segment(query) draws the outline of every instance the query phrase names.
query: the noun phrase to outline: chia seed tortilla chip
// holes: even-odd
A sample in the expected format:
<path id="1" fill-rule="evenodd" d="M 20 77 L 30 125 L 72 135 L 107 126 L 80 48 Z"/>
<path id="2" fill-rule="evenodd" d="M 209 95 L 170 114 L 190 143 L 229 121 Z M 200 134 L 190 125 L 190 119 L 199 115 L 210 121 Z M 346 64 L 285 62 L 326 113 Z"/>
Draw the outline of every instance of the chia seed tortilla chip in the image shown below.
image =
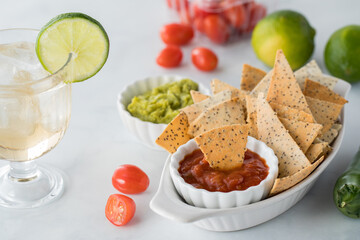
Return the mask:
<path id="1" fill-rule="evenodd" d="M 257 120 L 256 122 L 256 112 L 252 114 L 252 116 L 248 122 L 247 120 L 247 124 L 249 127 L 249 136 L 251 136 L 257 139 L 258 139 Z"/>
<path id="2" fill-rule="evenodd" d="M 330 128 L 337 130 L 339 132 L 341 129 L 342 128 L 342 124 L 336 123 Z"/>
<path id="3" fill-rule="evenodd" d="M 327 143 L 331 144 L 337 136 L 338 134 L 338 130 L 334 129 L 335 128 L 330 128 L 328 131 L 323 134 L 320 138 L 320 140 L 324 142 L 329 142 Z"/>
<path id="4" fill-rule="evenodd" d="M 321 142 L 317 143 L 313 143 L 309 148 L 306 153 L 306 156 L 309 160 L 312 163 L 321 156 L 327 153 L 327 151 L 331 149 L 329 146 L 330 145 L 326 142 Z"/>
<path id="5" fill-rule="evenodd" d="M 309 79 L 315 78 L 315 76 L 323 75 L 321 70 L 318 66 L 315 60 L 313 60 L 311 61 L 298 70 L 294 72 L 295 77 L 302 91 L 304 88 L 306 78 L 311 78 Z"/>
<path id="6" fill-rule="evenodd" d="M 291 107 L 305 112 L 311 114 L 311 112 L 304 96 L 295 78 L 292 70 L 282 50 L 278 50 L 276 55 L 272 78 L 271 79 L 267 96 L 267 101 Z"/>
<path id="7" fill-rule="evenodd" d="M 220 79 L 213 79 L 210 84 L 212 92 L 214 95 L 218 93 L 226 90 L 230 90 L 232 93 L 232 98 L 237 97 L 244 97 L 244 96 L 249 93 L 246 91 L 244 91 L 232 86 L 229 84 L 219 80 Z"/>
<path id="8" fill-rule="evenodd" d="M 245 105 L 244 101 L 238 98 L 233 98 L 233 99 L 225 101 L 210 108 L 206 110 L 196 119 L 190 124 L 188 133 L 193 136 L 197 136 L 207 131 L 217 128 L 229 125 L 238 124 L 245 124 Z"/>
<path id="9" fill-rule="evenodd" d="M 280 121 L 289 132 L 289 133 L 303 152 L 305 153 L 318 135 L 321 132 L 322 126 L 321 124 L 312 123 L 297 121 L 279 117 Z"/>
<path id="10" fill-rule="evenodd" d="M 247 64 L 243 64 L 242 73 L 242 75 L 240 87 L 241 90 L 250 91 L 265 77 L 266 74 L 267 73 L 257 68 L 251 66 Z"/>
<path id="11" fill-rule="evenodd" d="M 322 134 L 326 133 L 333 125 L 338 118 L 339 114 L 340 115 L 343 104 L 338 104 L 313 98 L 306 96 L 306 100 L 308 103 L 316 122 L 322 124 L 323 126 L 321 133 Z"/>
<path id="12" fill-rule="evenodd" d="M 204 100 L 200 102 L 193 104 L 182 109 L 182 111 L 186 113 L 188 120 L 189 123 L 191 123 L 204 111 L 212 106 L 216 105 L 224 101 L 229 100 L 232 98 L 232 93 L 229 89 L 224 91 L 220 92 L 215 95 Z"/>
<path id="13" fill-rule="evenodd" d="M 264 93 L 266 97 L 269 87 L 269 86 L 273 72 L 273 70 L 272 70 L 268 72 L 255 87 L 251 90 L 250 95 L 254 97 L 257 97 L 259 93 Z"/>
<path id="14" fill-rule="evenodd" d="M 179 147 L 187 142 L 191 139 L 191 136 L 186 132 L 188 132 L 188 128 L 189 126 L 186 114 L 184 112 L 180 112 L 168 125 L 160 136 L 155 141 L 158 145 L 162 147 L 170 153 L 173 153 L 177 151 L 178 147 Z"/>
<path id="15" fill-rule="evenodd" d="M 236 124 L 238 125 L 233 125 L 217 128 L 199 135 L 200 136 L 195 137 L 194 139 L 203 153 L 206 160 L 212 168 L 222 170 L 230 170 L 239 167 L 243 164 L 247 141 L 248 131 L 248 126 L 244 125 Z"/>
<path id="16" fill-rule="evenodd" d="M 300 182 L 313 172 L 324 159 L 324 155 L 322 157 L 312 164 L 301 170 L 300 170 L 294 174 L 291 175 L 286 177 L 278 178 L 276 179 L 272 188 L 270 192 L 269 196 L 272 196 L 284 191 L 296 185 L 296 184 Z"/>
<path id="17" fill-rule="evenodd" d="M 304 90 L 306 77 L 325 86 L 332 90 L 333 90 L 335 86 L 338 81 L 338 79 L 330 76 L 327 76 L 323 74 L 315 61 L 316 60 L 313 60 L 298 70 L 294 73 L 295 77 L 299 84 L 301 89 Z"/>
<path id="18" fill-rule="evenodd" d="M 272 148 L 279 161 L 279 177 L 285 177 L 294 174 L 302 169 L 309 167 L 310 163 L 300 148 L 296 143 L 278 118 L 276 114 L 272 109 L 268 102 L 263 98 L 263 94 L 259 94 L 257 104 L 257 119 L 258 139 L 262 141 L 266 144 L 271 148 Z"/>
<path id="19" fill-rule="evenodd" d="M 327 76 L 323 74 L 319 75 L 318 75 L 311 77 L 310 78 L 310 79 L 323 85 L 327 87 L 332 90 L 333 90 L 338 81 L 338 79 L 331 76 Z"/>
<path id="20" fill-rule="evenodd" d="M 307 78 L 305 81 L 304 94 L 306 96 L 307 96 L 325 101 L 326 101 L 338 104 L 344 104 L 348 102 L 347 100 L 327 87 L 317 82 L 311 80 Z"/>
<path id="21" fill-rule="evenodd" d="M 310 114 L 300 110 L 286 106 L 279 104 L 274 103 L 270 103 L 271 106 L 273 110 L 277 113 L 278 117 L 286 118 L 286 119 L 299 121 L 306 122 L 311 122 L 309 123 L 315 122 L 313 116 Z"/>
<path id="22" fill-rule="evenodd" d="M 190 93 L 194 103 L 197 103 L 202 101 L 210 97 L 211 96 L 206 95 L 194 90 L 191 90 Z"/>
<path id="23" fill-rule="evenodd" d="M 247 95 L 246 98 L 246 108 L 247 116 L 246 121 L 249 127 L 249 136 L 251 136 L 257 139 L 258 139 L 257 127 L 257 123 L 256 104 L 257 100 L 256 98 L 249 95 Z"/>
<path id="24" fill-rule="evenodd" d="M 246 103 L 247 117 L 247 121 L 248 121 L 252 114 L 255 113 L 256 113 L 256 106 L 257 98 L 250 96 L 252 95 L 248 95 L 245 97 Z"/>

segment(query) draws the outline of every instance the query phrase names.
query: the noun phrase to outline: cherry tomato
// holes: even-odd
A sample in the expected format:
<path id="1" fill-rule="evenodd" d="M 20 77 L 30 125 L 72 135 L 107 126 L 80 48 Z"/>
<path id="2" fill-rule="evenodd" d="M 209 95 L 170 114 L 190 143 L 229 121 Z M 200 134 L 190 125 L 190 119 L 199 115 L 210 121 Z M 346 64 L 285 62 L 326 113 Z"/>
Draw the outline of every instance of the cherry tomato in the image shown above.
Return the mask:
<path id="1" fill-rule="evenodd" d="M 205 33 L 204 24 L 203 18 L 199 17 L 196 17 L 194 20 L 193 24 L 196 30 L 197 30 L 202 33 Z"/>
<path id="2" fill-rule="evenodd" d="M 178 45 L 184 45 L 190 42 L 194 35 L 194 32 L 191 26 L 189 25 L 175 23 L 164 25 L 160 32 L 160 36 L 163 41 L 167 44 Z"/>
<path id="3" fill-rule="evenodd" d="M 208 1 L 210 2 L 206 3 L 206 6 L 198 6 L 198 4 L 194 3 L 192 6 L 193 14 L 195 18 L 204 18 L 210 15 L 216 15 L 219 8 L 219 4 L 218 3 L 213 1 Z"/>
<path id="4" fill-rule="evenodd" d="M 136 205 L 133 199 L 121 194 L 113 194 L 109 196 L 105 209 L 105 215 L 108 220 L 112 223 L 117 226 L 121 226 L 127 224 L 133 217 L 135 213 L 136 207 Z"/>
<path id="5" fill-rule="evenodd" d="M 189 1 L 187 0 L 167 0 L 167 4 L 170 9 L 174 9 L 173 8 L 177 11 L 179 11 L 183 8 L 188 9 L 189 5 Z"/>
<path id="6" fill-rule="evenodd" d="M 209 39 L 216 43 L 220 44 L 224 43 L 229 39 L 230 35 L 230 30 L 227 24 L 223 18 L 219 15 L 209 15 L 211 16 L 207 16 L 204 20 L 204 30 Z"/>
<path id="7" fill-rule="evenodd" d="M 183 9 L 178 12 L 180 20 L 181 23 L 183 24 L 190 25 L 192 22 L 192 16 L 189 8 L 185 8 L 187 9 Z"/>
<path id="8" fill-rule="evenodd" d="M 210 71 L 216 68 L 218 63 L 218 59 L 215 53 L 209 49 L 201 47 L 196 47 L 198 48 L 193 49 L 191 53 L 192 61 L 195 66 L 200 70 L 205 71 Z"/>
<path id="9" fill-rule="evenodd" d="M 240 28 L 244 23 L 246 19 L 246 12 L 244 7 L 243 4 L 235 3 L 234 2 L 234 0 L 233 0 L 225 2 L 228 4 L 233 4 L 233 5 L 234 6 L 225 8 L 224 14 L 225 18 L 232 26 L 236 28 Z"/>
<path id="10" fill-rule="evenodd" d="M 135 194 L 143 192 L 148 188 L 149 184 L 149 179 L 147 175 L 141 169 L 136 166 L 128 164 L 126 164 L 118 167 L 115 171 L 112 177 L 112 183 L 115 188 L 119 191 L 126 194 Z"/>
<path id="11" fill-rule="evenodd" d="M 266 12 L 267 12 L 265 7 L 264 6 L 260 4 L 254 3 L 252 6 L 250 14 L 250 24 L 248 30 L 248 32 L 252 31 L 256 25 L 258 21 L 259 21 L 266 16 Z"/>
<path id="12" fill-rule="evenodd" d="M 183 55 L 181 50 L 178 46 L 174 45 L 170 45 L 166 47 L 159 53 L 159 54 L 156 59 L 157 64 L 161 66 L 166 68 L 170 68 L 178 66 L 181 62 L 182 58 Z"/>
<path id="13" fill-rule="evenodd" d="M 248 18 L 247 22 L 242 26 L 246 26 L 243 29 L 244 32 L 247 33 L 251 32 L 257 23 L 259 21 L 264 17 L 266 16 L 266 9 L 263 5 L 252 2 L 249 2 L 244 5 L 247 12 Z"/>

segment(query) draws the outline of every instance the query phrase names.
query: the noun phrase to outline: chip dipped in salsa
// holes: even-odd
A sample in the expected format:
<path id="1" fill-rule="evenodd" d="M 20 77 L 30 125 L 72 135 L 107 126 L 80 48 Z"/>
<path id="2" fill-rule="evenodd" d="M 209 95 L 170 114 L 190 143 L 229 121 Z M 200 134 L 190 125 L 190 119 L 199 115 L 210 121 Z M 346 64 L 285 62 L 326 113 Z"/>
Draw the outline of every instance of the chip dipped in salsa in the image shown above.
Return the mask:
<path id="1" fill-rule="evenodd" d="M 225 171 L 213 169 L 204 158 L 204 154 L 199 149 L 194 151 L 190 154 L 185 156 L 185 158 L 180 162 L 178 170 L 181 176 L 186 182 L 199 189 L 204 189 L 213 192 L 217 191 L 222 192 L 228 192 L 238 190 L 245 190 L 250 187 L 258 185 L 263 180 L 266 178 L 269 172 L 269 168 L 264 159 L 257 154 L 249 150 L 246 150 L 243 164 L 240 167 Z"/>

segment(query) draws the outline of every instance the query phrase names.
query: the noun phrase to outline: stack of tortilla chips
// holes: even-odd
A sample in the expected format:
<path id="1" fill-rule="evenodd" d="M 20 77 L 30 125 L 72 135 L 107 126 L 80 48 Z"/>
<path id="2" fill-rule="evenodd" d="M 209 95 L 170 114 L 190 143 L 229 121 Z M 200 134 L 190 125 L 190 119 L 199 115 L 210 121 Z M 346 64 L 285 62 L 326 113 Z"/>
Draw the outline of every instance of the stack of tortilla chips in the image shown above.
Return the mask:
<path id="1" fill-rule="evenodd" d="M 195 91 L 190 92 L 195 104 L 184 108 L 181 112 L 167 127 L 155 142 L 171 153 L 175 153 L 179 146 L 194 138 L 211 167 L 226 170 L 241 166 L 246 148 L 247 134 L 267 144 L 274 151 L 279 161 L 279 174 L 269 195 L 274 195 L 288 189 L 304 179 L 323 161 L 331 149 L 330 145 L 334 140 L 342 126 L 337 121 L 343 106 L 347 101 L 341 96 L 332 91 L 338 79 L 323 75 L 316 62 L 312 61 L 294 73 L 291 69 L 282 51 L 278 50 L 276 56 L 274 68 L 267 73 L 244 63 L 240 88 L 234 87 L 215 78 L 211 83 L 212 97 Z"/>

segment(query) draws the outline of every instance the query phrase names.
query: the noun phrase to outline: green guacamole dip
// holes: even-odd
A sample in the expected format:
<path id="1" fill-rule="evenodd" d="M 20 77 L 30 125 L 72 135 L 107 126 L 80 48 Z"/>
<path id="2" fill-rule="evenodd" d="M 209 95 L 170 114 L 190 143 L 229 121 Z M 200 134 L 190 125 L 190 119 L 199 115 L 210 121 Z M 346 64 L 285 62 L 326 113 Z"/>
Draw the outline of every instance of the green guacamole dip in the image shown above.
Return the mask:
<path id="1" fill-rule="evenodd" d="M 190 90 L 198 90 L 198 84 L 189 79 L 182 79 L 181 81 L 177 81 L 165 84 L 143 94 L 144 95 L 135 96 L 127 107 L 127 109 L 131 114 L 133 116 L 145 121 L 156 123 L 163 123 L 168 124 L 179 113 L 179 109 L 189 105 L 194 104 L 190 94 Z"/>

